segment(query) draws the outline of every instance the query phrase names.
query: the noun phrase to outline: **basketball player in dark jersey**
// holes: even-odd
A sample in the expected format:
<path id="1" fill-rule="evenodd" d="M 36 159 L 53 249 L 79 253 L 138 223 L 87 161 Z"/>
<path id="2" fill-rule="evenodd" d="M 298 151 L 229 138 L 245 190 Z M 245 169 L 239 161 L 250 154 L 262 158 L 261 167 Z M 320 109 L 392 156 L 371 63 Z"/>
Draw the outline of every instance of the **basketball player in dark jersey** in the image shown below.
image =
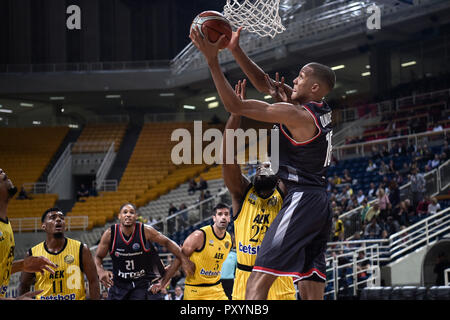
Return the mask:
<path id="1" fill-rule="evenodd" d="M 127 203 L 120 208 L 119 215 L 120 223 L 112 226 L 104 232 L 97 249 L 95 260 L 100 280 L 102 284 L 109 288 L 108 297 L 109 300 L 146 300 L 151 299 L 148 290 L 153 281 L 163 276 L 165 271 L 164 267 L 155 248 L 151 242 L 155 242 L 165 247 L 173 254 L 182 261 L 182 266 L 186 274 L 192 274 L 194 269 L 193 263 L 183 254 L 179 246 L 174 242 L 157 231 L 153 228 L 136 222 L 137 218 L 136 209 L 133 204 Z M 102 264 L 103 260 L 109 252 L 113 263 L 113 271 L 105 271 Z"/>
<path id="2" fill-rule="evenodd" d="M 331 160 L 332 144 L 331 109 L 323 99 L 333 88 L 336 80 L 334 72 L 328 67 L 318 63 L 309 63 L 302 68 L 293 82 L 293 89 L 286 85 L 277 87 L 281 96 L 285 95 L 286 101 L 272 104 L 256 100 L 240 100 L 223 74 L 218 59 L 219 48 L 225 41 L 224 35 L 215 43 L 211 43 L 206 39 L 202 38 L 197 29 L 193 28 L 190 37 L 195 46 L 204 54 L 217 90 L 227 111 L 256 120 L 276 124 L 280 132 L 279 145 L 279 169 L 277 174 L 287 188 L 287 193 L 280 211 L 264 237 L 251 275 L 247 284 L 246 299 L 266 299 L 268 291 L 277 276 L 291 276 L 297 282 L 302 299 L 323 299 L 325 284 L 325 256 L 326 244 L 331 228 L 332 218 L 326 188 L 326 172 Z M 275 84 L 239 47 L 240 28 L 233 35 L 228 47 L 243 71 L 259 92 L 270 93 Z"/>

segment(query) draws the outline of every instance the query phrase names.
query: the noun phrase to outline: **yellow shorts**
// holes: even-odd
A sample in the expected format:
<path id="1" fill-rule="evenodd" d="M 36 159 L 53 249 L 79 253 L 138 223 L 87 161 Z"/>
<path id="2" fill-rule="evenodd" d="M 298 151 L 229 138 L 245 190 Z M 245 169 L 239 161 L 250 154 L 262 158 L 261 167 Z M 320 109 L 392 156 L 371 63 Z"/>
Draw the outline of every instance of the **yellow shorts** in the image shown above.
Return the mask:
<path id="1" fill-rule="evenodd" d="M 221 283 L 213 286 L 195 286 L 185 285 L 184 294 L 183 300 L 229 300 L 225 293 Z"/>
<path id="2" fill-rule="evenodd" d="M 268 295 L 267 300 L 296 300 L 296 290 L 291 277 L 277 277 L 270 289 Z M 245 300 L 245 296 L 247 281 L 251 273 L 251 272 L 244 271 L 236 269 L 235 279 L 233 288 L 232 297 L 233 300 Z"/>

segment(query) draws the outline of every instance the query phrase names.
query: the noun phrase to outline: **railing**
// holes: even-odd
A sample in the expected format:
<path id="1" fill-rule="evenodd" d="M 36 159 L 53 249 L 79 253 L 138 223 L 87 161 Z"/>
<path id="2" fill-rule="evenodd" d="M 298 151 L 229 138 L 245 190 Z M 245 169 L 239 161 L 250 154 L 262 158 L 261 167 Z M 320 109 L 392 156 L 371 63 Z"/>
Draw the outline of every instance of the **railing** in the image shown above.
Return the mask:
<path id="1" fill-rule="evenodd" d="M 23 185 L 24 189 L 28 194 L 32 193 L 33 194 L 41 194 L 48 193 L 48 184 L 44 182 L 37 182 L 35 183 L 24 183 Z"/>
<path id="2" fill-rule="evenodd" d="M 394 142 L 401 143 L 405 143 L 406 147 L 412 145 L 417 146 L 421 144 L 426 144 L 434 140 L 445 140 L 450 133 L 450 127 L 441 131 L 431 132 L 426 132 L 417 134 L 413 134 L 401 136 L 385 139 L 381 139 L 373 141 L 366 142 L 334 147 L 333 150 L 334 154 L 338 160 L 349 158 L 369 156 L 373 155 L 372 154 L 372 148 L 375 146 L 379 147 L 382 146 L 387 147 L 389 151 Z"/>
<path id="3" fill-rule="evenodd" d="M 12 228 L 14 232 L 27 232 L 31 231 L 33 232 L 37 232 L 42 230 L 42 223 L 40 217 L 32 217 L 30 218 L 10 218 Z M 66 229 L 67 231 L 76 230 L 87 230 L 88 224 L 88 216 L 65 216 Z"/>
<path id="4" fill-rule="evenodd" d="M 117 191 L 118 185 L 118 181 L 115 179 L 104 179 L 102 183 L 98 188 L 97 190 L 100 191 Z"/>
<path id="5" fill-rule="evenodd" d="M 109 171 L 114 160 L 115 156 L 114 148 L 115 144 L 116 143 L 112 142 L 109 147 L 107 152 L 96 174 L 96 182 L 98 186 L 99 186 L 103 185 L 103 181 L 104 181 Z"/>
<path id="6" fill-rule="evenodd" d="M 50 172 L 47 177 L 48 192 L 53 192 L 53 190 L 57 183 L 61 174 L 63 173 L 64 169 L 67 165 L 71 165 L 72 160 L 71 151 L 73 145 L 71 142 L 66 148 Z"/>
<path id="7" fill-rule="evenodd" d="M 347 287 L 353 290 L 353 294 L 356 295 L 356 290 L 361 286 L 378 286 L 380 281 L 379 276 L 379 270 L 380 266 L 395 261 L 401 257 L 435 241 L 450 232 L 450 207 L 420 221 L 392 235 L 387 239 L 378 239 L 347 241 L 333 242 L 328 242 L 327 274 L 328 282 L 326 296 L 332 296 L 335 300 L 338 294 Z M 360 281 L 356 281 L 359 271 L 355 270 L 354 264 L 364 259 L 369 259 L 371 268 L 369 277 Z M 361 250 L 365 252 L 365 258 L 361 259 L 355 258 Z M 352 267 L 352 271 L 346 273 L 343 277 L 341 270 Z M 345 260 L 341 258 L 346 258 L 352 262 L 339 263 L 339 259 Z M 351 284 L 343 280 L 352 279 Z"/>

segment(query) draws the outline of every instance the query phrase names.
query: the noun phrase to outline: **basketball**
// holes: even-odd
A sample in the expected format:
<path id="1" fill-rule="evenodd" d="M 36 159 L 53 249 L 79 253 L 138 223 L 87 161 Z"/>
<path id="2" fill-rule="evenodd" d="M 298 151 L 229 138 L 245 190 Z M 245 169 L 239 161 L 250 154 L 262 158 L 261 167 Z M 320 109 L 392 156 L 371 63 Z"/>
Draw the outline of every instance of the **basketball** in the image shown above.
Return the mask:
<path id="1" fill-rule="evenodd" d="M 215 43 L 224 33 L 226 36 L 226 40 L 224 44 L 219 49 L 224 49 L 229 43 L 231 39 L 232 33 L 232 29 L 230 24 L 228 20 L 220 13 L 216 11 L 204 11 L 195 17 L 191 25 L 191 29 L 198 26 L 202 36 L 207 38 L 209 41 Z"/>

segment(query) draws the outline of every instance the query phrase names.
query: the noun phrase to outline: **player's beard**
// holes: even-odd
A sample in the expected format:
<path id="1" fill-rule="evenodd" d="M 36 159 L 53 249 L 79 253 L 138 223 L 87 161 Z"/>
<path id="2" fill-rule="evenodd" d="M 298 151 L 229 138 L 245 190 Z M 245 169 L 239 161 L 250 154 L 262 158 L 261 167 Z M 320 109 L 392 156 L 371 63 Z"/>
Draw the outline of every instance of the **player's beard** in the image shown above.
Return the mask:
<path id="1" fill-rule="evenodd" d="M 269 176 L 263 175 L 265 176 L 256 176 L 253 183 L 255 190 L 256 191 L 258 195 L 266 195 L 267 197 L 267 194 L 272 193 L 276 186 L 278 181 L 278 178 L 274 175 L 267 175 Z"/>

